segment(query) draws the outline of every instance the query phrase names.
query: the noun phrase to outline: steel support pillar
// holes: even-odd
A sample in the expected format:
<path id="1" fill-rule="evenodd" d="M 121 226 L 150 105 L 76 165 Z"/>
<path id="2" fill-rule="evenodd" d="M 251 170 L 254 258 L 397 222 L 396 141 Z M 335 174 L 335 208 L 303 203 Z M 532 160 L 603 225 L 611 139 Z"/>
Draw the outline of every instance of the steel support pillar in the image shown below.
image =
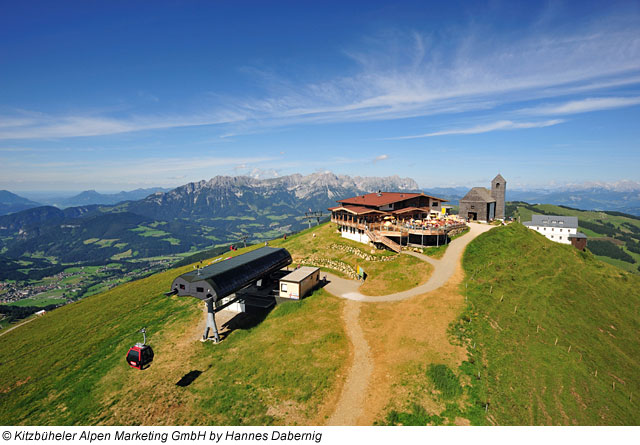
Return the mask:
<path id="1" fill-rule="evenodd" d="M 218 344 L 220 340 L 218 331 L 215 320 L 215 316 L 213 304 L 213 298 L 210 298 L 205 301 L 207 309 L 206 321 L 206 325 L 203 337 L 203 341 L 209 340 L 208 339 L 210 329 L 213 329 L 214 338 L 213 341 Z"/>

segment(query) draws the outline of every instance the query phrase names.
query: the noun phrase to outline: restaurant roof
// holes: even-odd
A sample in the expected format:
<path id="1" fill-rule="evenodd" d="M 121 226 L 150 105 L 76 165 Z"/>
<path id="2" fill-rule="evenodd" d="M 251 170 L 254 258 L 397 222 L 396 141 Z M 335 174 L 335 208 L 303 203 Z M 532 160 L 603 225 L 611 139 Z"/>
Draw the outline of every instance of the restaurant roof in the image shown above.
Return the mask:
<path id="1" fill-rule="evenodd" d="M 392 192 L 379 192 L 377 193 L 371 193 L 337 201 L 339 203 L 356 205 L 371 206 L 381 206 L 422 196 L 443 202 L 448 202 L 447 200 L 420 193 Z"/>
<path id="2" fill-rule="evenodd" d="M 385 212 L 361 206 L 346 205 L 337 206 L 327 209 L 331 211 L 335 211 L 344 210 L 351 213 L 360 215 L 361 214 L 374 213 L 383 214 L 387 212 Z"/>

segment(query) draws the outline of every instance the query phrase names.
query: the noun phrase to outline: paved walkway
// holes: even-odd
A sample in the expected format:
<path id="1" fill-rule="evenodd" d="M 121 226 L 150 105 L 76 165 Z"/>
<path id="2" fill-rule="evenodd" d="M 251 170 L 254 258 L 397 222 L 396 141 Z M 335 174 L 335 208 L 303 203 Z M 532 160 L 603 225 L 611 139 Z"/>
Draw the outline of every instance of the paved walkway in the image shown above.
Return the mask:
<path id="1" fill-rule="evenodd" d="M 443 257 L 439 260 L 417 253 L 409 251 L 402 252 L 421 259 L 433 265 L 434 269 L 432 274 L 426 283 L 408 290 L 382 296 L 367 296 L 357 292 L 361 282 L 341 278 L 330 273 L 325 274 L 328 282 L 324 289 L 336 296 L 351 300 L 366 302 L 384 302 L 399 301 L 429 292 L 439 288 L 446 283 L 453 274 L 464 250 L 468 243 L 476 237 L 494 227 L 486 224 L 477 224 L 471 223 L 469 232 L 451 242 Z"/>
<path id="2" fill-rule="evenodd" d="M 328 282 L 324 289 L 336 296 L 351 300 L 344 305 L 343 318 L 346 327 L 346 332 L 352 346 L 353 354 L 352 362 L 341 394 L 334 412 L 327 421 L 327 425 L 357 425 L 364 411 L 364 403 L 370 378 L 373 372 L 374 366 L 367 341 L 359 321 L 361 302 L 390 302 L 403 300 L 435 290 L 444 285 L 452 276 L 468 243 L 480 234 L 490 230 L 494 226 L 475 224 L 471 223 L 468 233 L 454 240 L 447 249 L 441 260 L 437 260 L 424 255 L 408 251 L 404 252 L 428 262 L 434 266 L 434 271 L 427 282 L 409 290 L 383 296 L 365 296 L 358 292 L 359 282 L 341 278 L 329 273 L 326 274 Z"/>

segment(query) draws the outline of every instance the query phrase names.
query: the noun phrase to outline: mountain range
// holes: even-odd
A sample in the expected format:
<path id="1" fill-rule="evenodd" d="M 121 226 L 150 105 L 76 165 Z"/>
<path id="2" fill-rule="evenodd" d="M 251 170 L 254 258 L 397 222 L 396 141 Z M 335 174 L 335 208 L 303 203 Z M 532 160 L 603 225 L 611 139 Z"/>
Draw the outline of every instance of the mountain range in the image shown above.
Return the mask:
<path id="1" fill-rule="evenodd" d="M 31 208 L 40 206 L 41 204 L 15 194 L 6 190 L 0 190 L 0 215 L 3 215 L 22 211 Z"/>
<path id="2" fill-rule="evenodd" d="M 640 217 L 640 184 L 628 181 L 612 184 L 593 183 L 585 185 L 546 190 L 511 190 L 507 188 L 506 201 L 518 201 L 532 204 L 543 203 L 579 208 L 585 210 L 605 210 L 622 212 Z M 463 187 L 451 187 L 449 188 L 433 188 L 423 189 L 425 193 L 450 200 L 450 204 L 457 205 L 460 199 L 468 192 L 469 188 Z"/>
<path id="3" fill-rule="evenodd" d="M 73 196 L 64 198 L 57 197 L 53 198 L 44 198 L 39 200 L 44 204 L 52 205 L 61 208 L 90 205 L 96 204 L 101 205 L 112 205 L 126 201 L 143 199 L 149 195 L 158 192 L 165 192 L 171 190 L 167 188 L 154 187 L 150 188 L 141 188 L 129 191 L 124 191 L 110 194 L 100 193 L 94 190 L 87 190 Z"/>
<path id="4" fill-rule="evenodd" d="M 304 215 L 308 210 L 319 211 L 328 216 L 326 210 L 339 198 L 386 189 L 416 191 L 420 188 L 413 180 L 399 177 L 375 178 L 352 177 L 327 173 L 317 173 L 306 176 L 293 175 L 269 179 L 257 179 L 244 176 L 234 177 L 219 176 L 210 180 L 190 183 L 167 192 L 159 191 L 139 200 L 131 200 L 112 205 L 90 205 L 70 207 L 63 209 L 51 206 L 40 206 L 0 217 L 0 245 L 5 261 L 29 261 L 35 258 L 48 258 L 53 264 L 86 262 L 137 261 L 146 258 L 205 249 L 245 240 L 261 241 L 299 230 L 307 225 Z"/>
<path id="5" fill-rule="evenodd" d="M 246 176 L 217 176 L 207 181 L 192 182 L 168 191 L 145 189 L 111 195 L 102 195 L 92 191 L 82 193 L 73 198 L 88 204 L 60 209 L 54 206 L 37 206 L 0 217 L 0 249 L 4 260 L 28 262 L 36 258 L 39 265 L 44 257 L 53 264 L 86 262 L 139 261 L 145 258 L 196 251 L 244 241 L 259 242 L 300 230 L 312 222 L 304 217 L 306 212 L 313 211 L 328 216 L 326 209 L 334 205 L 337 199 L 380 190 L 419 191 L 419 186 L 414 180 L 395 176 L 383 178 L 369 177 L 353 177 L 325 172 L 303 176 L 299 174 L 267 179 L 258 179 Z M 599 186 L 592 188 L 559 192 L 539 191 L 507 191 L 507 201 L 545 202 L 586 209 L 605 209 L 640 215 L 640 192 L 616 190 Z M 466 192 L 467 188 L 430 188 L 427 193 L 447 199 L 454 205 Z M 6 192 L 7 202 L 14 205 L 33 206 L 38 204 Z M 99 204 L 95 200 L 119 201 L 114 204 Z M 136 194 L 144 196 L 140 199 L 125 199 Z"/>

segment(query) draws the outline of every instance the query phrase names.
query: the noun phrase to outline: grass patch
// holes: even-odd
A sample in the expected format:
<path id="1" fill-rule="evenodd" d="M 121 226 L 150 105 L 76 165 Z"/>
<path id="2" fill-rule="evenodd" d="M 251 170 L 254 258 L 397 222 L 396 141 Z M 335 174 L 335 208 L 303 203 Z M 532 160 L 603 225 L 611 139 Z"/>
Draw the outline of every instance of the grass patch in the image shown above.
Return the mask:
<path id="1" fill-rule="evenodd" d="M 163 237 L 171 234 L 159 229 L 146 226 L 139 226 L 135 228 L 130 230 L 137 233 L 141 236 L 146 237 Z"/>
<path id="2" fill-rule="evenodd" d="M 448 366 L 444 364 L 430 364 L 427 374 L 432 381 L 437 391 L 439 391 L 442 398 L 447 400 L 452 399 L 462 394 L 462 388 L 458 378 Z"/>
<path id="3" fill-rule="evenodd" d="M 634 358 L 640 356 L 640 340 L 637 335 L 640 325 L 640 278 L 597 260 L 591 253 L 578 251 L 573 247 L 555 243 L 519 224 L 513 224 L 484 233 L 468 245 L 463 258 L 469 307 L 452 330 L 468 348 L 469 358 L 461 368 L 472 384 L 469 392 L 473 405 L 487 408 L 485 422 L 506 425 L 637 425 L 640 421 L 640 407 L 632 394 L 640 393 L 640 362 Z"/>
<path id="4" fill-rule="evenodd" d="M 367 274 L 367 279 L 359 289 L 362 294 L 374 296 L 379 295 L 385 295 L 413 288 L 427 281 L 433 269 L 431 265 L 417 258 L 407 255 L 400 255 L 396 260 L 387 262 L 377 262 L 369 263 L 363 267 Z"/>
<path id="5" fill-rule="evenodd" d="M 120 260 L 125 258 L 129 258 L 133 256 L 134 254 L 131 248 L 127 250 L 118 254 L 113 255 L 111 258 L 113 260 Z"/>
<path id="6" fill-rule="evenodd" d="M 442 258 L 448 247 L 451 241 L 452 241 L 459 237 L 464 235 L 469 232 L 470 228 L 466 227 L 462 232 L 449 238 L 451 240 L 445 244 L 438 246 L 432 247 L 434 246 L 424 248 L 423 251 L 424 254 L 434 258 L 438 259 Z"/>
<path id="7" fill-rule="evenodd" d="M 117 239 L 101 239 L 95 242 L 95 244 L 96 244 L 103 248 L 107 247 L 111 247 L 111 245 L 115 242 L 119 240 Z"/>

